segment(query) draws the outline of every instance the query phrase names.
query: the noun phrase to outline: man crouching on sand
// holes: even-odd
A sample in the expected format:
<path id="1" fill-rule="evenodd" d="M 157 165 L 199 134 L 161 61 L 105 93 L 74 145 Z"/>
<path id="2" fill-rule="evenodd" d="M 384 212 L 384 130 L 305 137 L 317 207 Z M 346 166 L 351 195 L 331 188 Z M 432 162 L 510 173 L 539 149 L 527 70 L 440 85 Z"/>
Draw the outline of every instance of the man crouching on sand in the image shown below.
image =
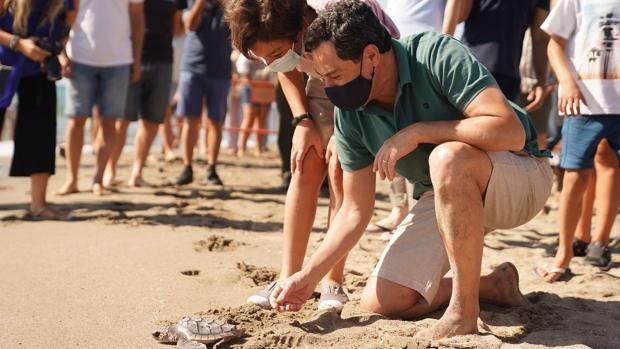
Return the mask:
<path id="1" fill-rule="evenodd" d="M 342 0 L 327 7 L 309 27 L 304 46 L 312 55 L 316 71 L 324 80 L 328 96 L 335 106 L 335 131 L 339 157 L 344 173 L 344 202 L 322 244 L 303 269 L 278 284 L 270 300 L 277 311 L 297 311 L 301 308 L 325 273 L 343 258 L 357 244 L 373 213 L 376 175 L 392 180 L 396 171 L 415 185 L 414 196 L 418 201 L 405 221 L 395 232 L 363 291 L 361 305 L 365 310 L 399 318 L 415 318 L 449 305 L 442 318 L 431 328 L 419 335 L 425 338 L 439 338 L 476 333 L 480 300 L 503 306 L 519 306 L 527 302 L 519 290 L 517 269 L 510 263 L 504 263 L 488 275 L 480 277 L 484 234 L 496 228 L 509 229 L 526 223 L 540 211 L 550 193 L 553 173 L 536 144 L 536 134 L 524 111 L 508 102 L 489 73 L 461 43 L 451 37 L 429 32 L 396 41 L 392 39 L 367 5 L 355 0 Z M 442 278 L 450 268 L 454 278 Z"/>

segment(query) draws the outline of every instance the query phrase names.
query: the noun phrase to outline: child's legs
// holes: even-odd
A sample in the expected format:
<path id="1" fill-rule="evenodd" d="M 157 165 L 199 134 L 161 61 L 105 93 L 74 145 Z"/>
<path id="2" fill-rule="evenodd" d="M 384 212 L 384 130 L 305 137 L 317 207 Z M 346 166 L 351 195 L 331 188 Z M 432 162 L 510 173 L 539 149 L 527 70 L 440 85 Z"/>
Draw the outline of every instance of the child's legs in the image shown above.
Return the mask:
<path id="1" fill-rule="evenodd" d="M 572 242 L 581 212 L 584 194 L 587 188 L 588 182 L 593 173 L 594 161 L 597 146 L 603 135 L 603 126 L 598 119 L 592 116 L 577 116 L 565 118 L 562 133 L 564 142 L 560 165 L 566 170 L 563 183 L 563 188 L 560 198 L 560 205 L 559 216 L 560 242 L 554 262 L 554 267 L 567 267 L 572 257 Z"/>

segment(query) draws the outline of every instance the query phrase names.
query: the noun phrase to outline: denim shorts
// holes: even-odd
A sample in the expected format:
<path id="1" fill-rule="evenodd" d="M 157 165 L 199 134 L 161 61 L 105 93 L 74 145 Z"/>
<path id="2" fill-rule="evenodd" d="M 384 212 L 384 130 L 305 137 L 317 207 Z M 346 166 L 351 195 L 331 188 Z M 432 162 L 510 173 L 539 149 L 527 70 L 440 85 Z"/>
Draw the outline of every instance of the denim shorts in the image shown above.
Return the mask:
<path id="1" fill-rule="evenodd" d="M 130 85 L 127 97 L 127 102 L 124 117 L 126 121 L 137 121 L 139 115 L 144 120 L 159 124 L 163 123 L 169 99 L 172 73 L 172 64 L 167 62 L 142 63 L 141 72 L 141 81 Z"/>
<path id="2" fill-rule="evenodd" d="M 203 100 L 207 108 L 209 118 L 216 122 L 223 122 L 226 114 L 228 97 L 231 84 L 230 79 L 211 78 L 206 76 L 185 71 L 180 72 L 178 91 L 179 97 L 176 112 L 177 115 L 188 117 L 200 117 L 202 114 Z"/>
<path id="3" fill-rule="evenodd" d="M 607 139 L 620 161 L 620 115 L 616 114 L 603 115 L 571 116 L 565 117 L 562 129 L 563 147 L 560 162 L 560 167 L 567 169 L 592 169 L 594 166 L 594 159 L 597 147 L 602 139 Z"/>
<path id="4" fill-rule="evenodd" d="M 101 116 L 111 118 L 122 118 L 124 115 L 130 76 L 130 65 L 99 67 L 73 62 L 73 75 L 69 80 L 69 89 L 68 87 L 69 100 L 66 114 L 71 117 L 84 117 L 92 115 L 92 110 L 93 106 L 97 105 Z"/>

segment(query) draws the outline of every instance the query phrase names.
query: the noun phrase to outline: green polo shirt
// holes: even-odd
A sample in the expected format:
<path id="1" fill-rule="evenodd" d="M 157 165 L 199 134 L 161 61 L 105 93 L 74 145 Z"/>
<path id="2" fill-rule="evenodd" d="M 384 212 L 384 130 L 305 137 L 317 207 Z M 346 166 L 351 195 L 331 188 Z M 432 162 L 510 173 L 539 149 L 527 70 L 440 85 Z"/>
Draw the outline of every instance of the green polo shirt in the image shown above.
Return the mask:
<path id="1" fill-rule="evenodd" d="M 374 157 L 385 141 L 400 130 L 419 121 L 435 121 L 463 119 L 464 110 L 477 95 L 489 86 L 496 86 L 496 82 L 486 68 L 476 60 L 468 48 L 452 37 L 430 32 L 407 37 L 392 43 L 398 67 L 399 81 L 393 112 L 387 111 L 371 103 L 367 106 L 353 111 L 345 111 L 335 107 L 335 132 L 340 163 L 345 171 L 355 171 L 373 164 Z M 419 198 L 425 191 L 432 190 L 428 161 L 429 155 L 436 145 L 421 143 L 417 149 L 400 159 L 396 165 L 396 171 L 414 184 L 414 197 Z M 526 140 L 523 150 L 535 156 L 548 156 L 548 153 L 539 151 L 536 142 L 536 133 L 526 114 L 522 109 L 511 103 L 526 131 Z"/>

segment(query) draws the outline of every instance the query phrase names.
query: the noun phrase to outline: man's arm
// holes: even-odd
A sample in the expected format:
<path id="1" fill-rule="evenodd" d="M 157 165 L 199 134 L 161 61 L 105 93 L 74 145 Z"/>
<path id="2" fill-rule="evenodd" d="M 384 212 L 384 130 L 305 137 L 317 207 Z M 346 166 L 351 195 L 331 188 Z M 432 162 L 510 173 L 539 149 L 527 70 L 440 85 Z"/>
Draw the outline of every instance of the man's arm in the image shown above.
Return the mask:
<path id="1" fill-rule="evenodd" d="M 344 171 L 343 178 L 344 200 L 329 229 L 325 239 L 303 269 L 280 283 L 272 295 L 272 304 L 277 311 L 299 311 L 323 276 L 357 244 L 372 216 L 374 205 L 375 185 L 376 181 L 372 166 L 368 166 L 362 169 L 352 172 Z"/>
<path id="2" fill-rule="evenodd" d="M 133 55 L 132 75 L 131 80 L 132 82 L 136 82 L 140 80 L 141 65 L 142 53 L 145 29 L 144 5 L 141 1 L 140 3 L 130 3 L 129 8 L 131 27 L 131 36 Z"/>
<path id="3" fill-rule="evenodd" d="M 458 24 L 464 21 L 468 18 L 472 8 L 473 4 L 473 0 L 447 0 L 446 6 L 444 12 L 442 31 L 442 33 L 450 35 L 454 35 L 455 29 Z"/>
<path id="4" fill-rule="evenodd" d="M 197 30 L 202 20 L 203 14 L 204 5 L 206 0 L 196 0 L 184 19 L 184 25 L 187 32 L 191 31 L 193 32 Z"/>
<path id="5" fill-rule="evenodd" d="M 465 118 L 461 120 L 424 122 L 420 122 L 410 126 L 418 142 L 422 143 L 439 144 L 450 141 L 460 141 L 487 151 L 521 151 L 525 143 L 525 131 L 516 114 L 498 87 L 492 85 L 479 93 L 469 104 L 464 111 Z"/>
<path id="6" fill-rule="evenodd" d="M 387 140 L 375 156 L 373 170 L 377 171 L 381 179 L 393 180 L 395 174 L 395 166 L 397 161 L 417 148 L 420 143 L 439 144 L 451 141 L 459 141 L 487 151 L 519 151 L 523 149 L 526 137 L 524 129 L 516 114 L 500 90 L 497 86 L 491 86 L 486 88 L 471 101 L 464 111 L 464 119 L 445 121 L 424 121 L 415 123 L 403 129 Z"/>
<path id="7" fill-rule="evenodd" d="M 173 18 L 173 24 L 172 29 L 173 27 L 173 36 L 178 37 L 176 36 L 180 36 L 184 34 L 184 29 L 183 25 L 182 16 L 183 10 L 177 10 L 174 15 Z"/>
<path id="8" fill-rule="evenodd" d="M 548 35 L 540 28 L 549 13 L 550 12 L 541 8 L 536 8 L 530 29 L 532 41 L 532 59 L 534 71 L 536 76 L 537 82 L 527 97 L 530 103 L 525 107 L 526 111 L 533 111 L 538 109 L 543 103 L 546 96 L 546 80 L 548 72 L 547 46 L 549 40 Z"/>

